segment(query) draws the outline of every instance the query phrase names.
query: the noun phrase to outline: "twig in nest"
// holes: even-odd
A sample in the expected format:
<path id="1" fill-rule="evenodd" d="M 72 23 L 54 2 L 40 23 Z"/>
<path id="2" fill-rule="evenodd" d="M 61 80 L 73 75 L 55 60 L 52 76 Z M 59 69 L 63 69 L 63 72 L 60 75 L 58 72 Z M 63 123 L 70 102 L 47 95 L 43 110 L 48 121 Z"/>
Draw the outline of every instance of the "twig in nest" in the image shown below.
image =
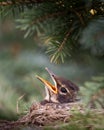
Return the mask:
<path id="1" fill-rule="evenodd" d="M 18 98 L 16 105 L 16 110 L 19 115 L 19 101 L 26 95 L 24 94 Z"/>

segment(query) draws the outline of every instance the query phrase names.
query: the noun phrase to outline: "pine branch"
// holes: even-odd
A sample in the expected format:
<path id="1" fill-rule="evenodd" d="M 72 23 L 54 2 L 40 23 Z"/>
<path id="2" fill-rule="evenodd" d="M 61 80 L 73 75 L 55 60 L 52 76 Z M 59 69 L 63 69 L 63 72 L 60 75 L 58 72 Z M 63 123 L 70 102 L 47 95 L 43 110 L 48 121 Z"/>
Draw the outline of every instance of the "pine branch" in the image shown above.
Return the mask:
<path id="1" fill-rule="evenodd" d="M 82 36 L 84 30 L 91 21 L 100 17 L 104 17 L 104 2 L 101 0 L 95 0 L 89 1 L 91 0 L 86 1 L 82 0 L 79 1 L 75 0 L 69 2 L 68 0 L 18 0 L 15 1 L 13 0 L 2 1 L 1 3 L 0 1 L 0 5 L 5 5 L 5 7 L 1 7 L 1 15 L 7 16 L 8 12 L 11 9 L 6 8 L 6 6 L 7 5 L 15 5 L 13 6 L 7 6 L 8 7 L 13 8 L 11 11 L 13 10 L 13 13 L 19 9 L 19 16 L 22 11 L 22 16 L 21 18 L 17 20 L 18 25 L 17 25 L 19 29 L 23 30 L 21 31 L 26 31 L 24 38 L 29 37 L 27 36 L 32 36 L 35 34 L 39 36 L 45 37 L 48 42 L 49 47 L 50 46 L 48 51 L 51 55 L 51 61 L 55 61 L 55 62 L 60 59 L 61 59 L 63 62 L 65 57 L 72 55 L 73 47 L 76 51 L 75 43 L 82 43 L 80 42 L 81 34 Z M 94 45 L 92 41 L 97 42 L 94 40 L 90 41 L 91 38 L 88 38 L 88 36 L 92 36 L 91 34 L 84 37 L 88 39 L 86 41 L 84 38 L 84 41 L 88 42 L 87 46 L 91 48 L 91 44 L 89 45 L 90 42 Z M 97 46 L 93 47 L 94 48 L 98 51 Z M 68 32 L 68 28 L 73 28 L 71 29 Z M 90 33 L 96 35 L 93 30 L 93 33 Z M 82 44 L 77 44 L 78 47 Z M 102 50 L 100 54 L 104 51 L 101 47 Z M 98 46 L 102 46 L 102 44 L 100 45 Z"/>
<path id="2" fill-rule="evenodd" d="M 29 4 L 34 4 L 46 2 L 48 0 L 14 0 L 16 1 L 12 0 L 8 0 L 8 1 L 5 2 L 5 1 L 0 2 L 0 6 L 5 6 L 12 5 L 16 5 Z"/>
<path id="3" fill-rule="evenodd" d="M 65 14 L 67 12 L 64 11 L 62 12 L 57 12 L 50 14 L 48 14 L 38 18 L 32 22 L 32 24 L 36 24 L 37 23 L 46 21 L 47 19 L 59 17 L 61 14 L 61 16 Z"/>
<path id="4" fill-rule="evenodd" d="M 85 23 L 81 13 L 80 13 L 74 9 L 71 10 L 76 14 L 80 21 L 83 26 L 85 26 Z"/>
<path id="5" fill-rule="evenodd" d="M 69 37 L 73 31 L 73 28 L 71 28 L 66 34 L 62 42 L 60 44 L 59 41 L 56 41 L 56 43 L 52 42 L 54 43 L 49 44 L 49 47 L 47 52 L 50 53 L 51 53 L 50 56 L 50 61 L 56 63 L 60 63 L 60 62 L 64 63 L 65 56 L 66 57 L 70 55 L 70 51 L 68 52 L 69 47 L 68 46 L 70 45 L 66 45 L 67 42 Z M 56 44 L 55 46 L 53 45 Z M 70 47 L 71 49 L 71 44 Z M 51 38 L 50 40 L 52 40 Z"/>
<path id="6" fill-rule="evenodd" d="M 71 28 L 65 36 L 63 42 L 62 42 L 60 47 L 59 47 L 57 51 L 60 52 L 63 48 L 65 44 L 68 39 L 68 38 L 72 32 L 74 30 L 72 29 Z"/>

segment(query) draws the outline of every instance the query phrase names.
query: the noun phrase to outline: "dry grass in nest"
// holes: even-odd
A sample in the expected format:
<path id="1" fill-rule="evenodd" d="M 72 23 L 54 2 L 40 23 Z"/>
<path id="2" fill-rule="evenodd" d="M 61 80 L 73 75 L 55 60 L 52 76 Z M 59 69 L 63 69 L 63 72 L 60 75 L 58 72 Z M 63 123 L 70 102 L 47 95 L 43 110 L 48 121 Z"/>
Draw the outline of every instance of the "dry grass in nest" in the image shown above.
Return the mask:
<path id="1" fill-rule="evenodd" d="M 24 126 L 34 125 L 35 126 L 47 126 L 51 125 L 55 124 L 54 125 L 60 122 L 66 122 L 70 121 L 70 120 L 73 116 L 72 112 L 70 111 L 74 108 L 78 110 L 80 112 L 84 111 L 82 109 L 82 105 L 79 103 L 73 103 L 63 104 L 47 103 L 46 105 L 42 105 L 39 103 L 35 103 L 34 105 L 33 103 L 28 113 L 17 121 L 13 122 L 4 121 L 3 123 L 3 120 L 0 124 L 0 130 L 10 130 L 12 127 L 12 129 L 17 127 Z"/>

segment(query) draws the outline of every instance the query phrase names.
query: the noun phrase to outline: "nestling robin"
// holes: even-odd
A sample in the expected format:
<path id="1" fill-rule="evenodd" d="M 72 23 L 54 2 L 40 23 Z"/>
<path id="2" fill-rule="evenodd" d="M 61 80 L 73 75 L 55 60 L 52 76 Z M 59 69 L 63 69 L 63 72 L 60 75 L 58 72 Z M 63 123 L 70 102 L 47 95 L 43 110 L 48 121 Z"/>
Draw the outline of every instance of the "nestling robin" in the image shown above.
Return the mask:
<path id="1" fill-rule="evenodd" d="M 43 104 L 50 102 L 49 103 L 51 102 L 56 103 L 66 103 L 73 102 L 78 100 L 77 98 L 78 90 L 79 92 L 79 87 L 73 83 L 69 80 L 65 79 L 61 77 L 56 76 L 54 73 L 47 68 L 46 69 L 50 75 L 54 83 L 54 85 L 51 84 L 51 83 L 44 79 L 39 76 L 35 76 L 43 83 L 44 83 L 45 87 L 46 95 L 45 99 L 40 103 Z"/>

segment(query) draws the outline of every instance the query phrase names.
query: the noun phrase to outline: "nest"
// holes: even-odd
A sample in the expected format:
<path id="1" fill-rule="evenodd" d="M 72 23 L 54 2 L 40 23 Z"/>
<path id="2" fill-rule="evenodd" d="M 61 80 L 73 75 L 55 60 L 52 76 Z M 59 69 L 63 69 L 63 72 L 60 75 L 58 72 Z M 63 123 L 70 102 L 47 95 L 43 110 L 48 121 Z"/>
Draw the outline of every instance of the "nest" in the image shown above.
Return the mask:
<path id="1" fill-rule="evenodd" d="M 52 103 L 47 103 L 46 105 L 42 105 L 39 103 L 33 103 L 31 107 L 30 108 L 29 112 L 24 116 L 18 120 L 14 122 L 4 122 L 0 123 L 0 130 L 8 130 L 12 128 L 12 129 L 20 126 L 30 126 L 28 125 L 41 126 L 54 125 L 60 122 L 65 122 L 65 123 L 70 121 L 70 120 L 73 116 L 72 111 L 70 110 L 76 109 L 81 112 L 82 112 L 83 108 L 82 110 L 82 106 L 81 104 L 77 102 L 77 103 L 60 104 Z"/>

